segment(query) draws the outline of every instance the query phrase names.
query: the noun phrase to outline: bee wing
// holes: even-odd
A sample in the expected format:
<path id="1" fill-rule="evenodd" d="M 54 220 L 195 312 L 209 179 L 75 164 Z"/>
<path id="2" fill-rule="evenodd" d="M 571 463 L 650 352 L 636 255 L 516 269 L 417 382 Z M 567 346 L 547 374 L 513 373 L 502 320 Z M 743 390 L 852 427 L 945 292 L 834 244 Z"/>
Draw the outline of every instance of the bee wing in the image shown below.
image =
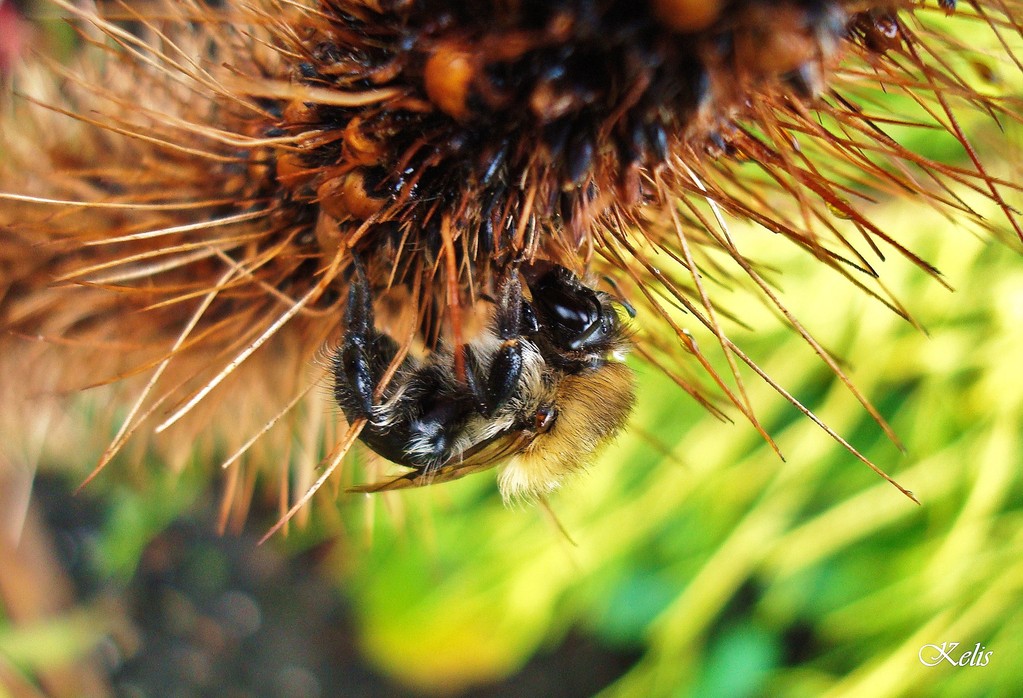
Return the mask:
<path id="1" fill-rule="evenodd" d="M 477 444 L 463 453 L 459 458 L 450 460 L 435 468 L 414 470 L 396 477 L 372 483 L 350 487 L 347 491 L 367 493 L 418 487 L 455 480 L 470 474 L 493 467 L 503 460 L 523 450 L 535 439 L 536 433 L 520 430 L 501 433 L 489 440 Z"/>

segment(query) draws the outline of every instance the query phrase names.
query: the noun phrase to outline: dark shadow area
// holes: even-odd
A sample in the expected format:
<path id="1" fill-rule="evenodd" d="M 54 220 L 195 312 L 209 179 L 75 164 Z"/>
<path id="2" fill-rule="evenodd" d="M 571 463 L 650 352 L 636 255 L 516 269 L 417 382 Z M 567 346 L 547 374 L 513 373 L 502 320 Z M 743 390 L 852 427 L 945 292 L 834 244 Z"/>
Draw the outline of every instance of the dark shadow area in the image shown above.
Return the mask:
<path id="1" fill-rule="evenodd" d="M 145 546 L 136 571 L 127 584 L 101 579 L 96 552 L 102 529 L 104 502 L 88 491 L 74 497 L 65 482 L 44 476 L 36 482 L 35 500 L 48 526 L 58 555 L 82 603 L 108 609 L 115 630 L 102 642 L 97 658 L 117 696 L 159 696 L 299 697 L 338 696 L 364 697 L 417 695 L 379 674 L 365 662 L 356 645 L 355 618 L 348 601 L 332 587 L 320 568 L 318 550 L 290 557 L 272 545 L 258 546 L 257 525 L 239 536 L 218 536 L 211 508 L 200 505 L 189 520 L 178 519 Z M 494 698 L 533 695 L 569 698 L 591 696 L 625 673 L 639 656 L 604 646 L 593 639 L 575 631 L 556 647 L 537 655 L 515 676 L 454 695 Z"/>

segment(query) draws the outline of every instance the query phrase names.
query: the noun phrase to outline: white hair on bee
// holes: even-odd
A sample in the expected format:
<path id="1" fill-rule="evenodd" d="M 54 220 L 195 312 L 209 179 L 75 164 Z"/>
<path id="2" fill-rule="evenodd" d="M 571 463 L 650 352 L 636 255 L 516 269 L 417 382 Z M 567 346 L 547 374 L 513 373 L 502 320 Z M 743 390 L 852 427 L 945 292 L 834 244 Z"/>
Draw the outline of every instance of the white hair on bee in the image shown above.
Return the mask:
<path id="1" fill-rule="evenodd" d="M 550 370 L 536 344 L 527 340 L 520 340 L 523 364 L 518 391 L 492 416 L 473 415 L 456 436 L 447 459 L 450 463 L 456 463 L 462 459 L 464 453 L 476 445 L 490 440 L 505 432 L 513 430 L 524 414 L 532 414 L 545 402 L 552 402 L 555 398 L 555 390 L 549 375 Z M 472 347 L 484 370 L 488 372 L 503 341 L 488 329 L 472 342 Z M 424 435 L 412 437 L 406 447 L 408 454 L 421 458 L 429 456 L 433 451 L 432 445 Z M 439 365 L 453 368 L 454 362 L 450 349 L 437 352 L 434 361 Z M 393 399 L 396 403 L 401 400 L 407 386 L 406 382 Z M 452 373 L 449 378 L 455 390 L 457 379 Z"/>
<path id="2" fill-rule="evenodd" d="M 403 401 L 408 387 L 407 375 L 411 372 L 407 370 L 400 370 L 391 381 L 395 386 L 394 392 L 383 402 L 372 406 L 371 416 L 373 423 L 383 428 L 392 427 L 400 417 L 399 408 Z"/>
<path id="3" fill-rule="evenodd" d="M 537 345 L 532 341 L 521 339 L 522 370 L 518 389 L 509 400 L 507 404 L 498 409 L 494 417 L 490 418 L 477 417 L 481 428 L 480 439 L 489 439 L 504 431 L 511 429 L 522 414 L 533 414 L 543 402 L 553 398 L 553 390 L 547 384 L 546 378 L 548 367 Z M 488 372 L 501 342 L 496 336 L 490 335 L 487 340 L 492 340 L 492 346 L 485 346 L 482 353 L 485 358 L 485 367 Z"/>

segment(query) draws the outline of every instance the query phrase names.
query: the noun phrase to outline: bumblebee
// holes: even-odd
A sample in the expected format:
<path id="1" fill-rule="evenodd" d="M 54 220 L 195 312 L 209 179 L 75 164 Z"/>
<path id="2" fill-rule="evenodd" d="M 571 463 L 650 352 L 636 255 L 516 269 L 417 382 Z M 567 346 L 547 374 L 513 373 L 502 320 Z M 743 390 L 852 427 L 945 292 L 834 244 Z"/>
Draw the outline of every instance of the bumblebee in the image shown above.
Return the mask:
<path id="1" fill-rule="evenodd" d="M 610 294 L 590 288 L 565 268 L 549 262 L 539 261 L 508 270 L 497 284 L 496 297 L 486 302 L 490 317 L 480 334 L 459 347 L 443 343 L 423 358 L 405 355 L 391 379 L 378 391 L 385 372 L 400 350 L 395 340 L 375 327 L 372 292 L 361 264 L 355 264 L 348 296 L 343 341 L 333 356 L 334 396 L 348 420 L 367 419 L 360 439 L 379 456 L 411 469 L 396 478 L 354 488 L 366 492 L 414 487 L 457 479 L 471 473 L 500 465 L 499 486 L 504 499 L 535 498 L 556 489 L 565 475 L 586 465 L 602 445 L 622 430 L 635 402 L 634 373 L 622 362 L 632 345 L 621 311 L 630 308 Z"/>

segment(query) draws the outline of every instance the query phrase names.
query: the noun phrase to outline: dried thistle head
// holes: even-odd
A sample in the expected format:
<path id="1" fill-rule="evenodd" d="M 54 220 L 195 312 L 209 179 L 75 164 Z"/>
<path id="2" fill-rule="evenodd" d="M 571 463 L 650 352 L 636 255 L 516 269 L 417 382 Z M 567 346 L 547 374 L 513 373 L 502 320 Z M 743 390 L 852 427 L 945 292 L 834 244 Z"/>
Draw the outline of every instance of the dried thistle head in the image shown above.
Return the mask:
<path id="1" fill-rule="evenodd" d="M 895 195 L 944 209 L 954 221 L 990 228 L 953 191 L 961 187 L 995 200 L 1022 238 L 1010 197 L 1018 186 L 989 172 L 958 124 L 958 112 L 982 112 L 998 123 L 1018 120 L 1015 100 L 1000 96 L 966 71 L 977 65 L 959 30 L 994 35 L 1005 47 L 1004 61 L 1015 71 L 1023 4 L 837 0 L 710 2 L 357 0 L 146 3 L 88 12 L 61 0 L 52 4 L 78 27 L 84 48 L 71 68 L 40 61 L 20 69 L 2 115 L 2 306 L 6 356 L 58 349 L 60 388 L 127 381 L 136 392 L 101 467 L 132 437 L 167 433 L 165 447 L 182 454 L 210 419 L 237 456 L 267 431 L 305 433 L 310 473 L 325 429 L 335 466 L 355 437 L 340 438 L 324 414 L 316 364 L 322 348 L 336 342 L 353 259 L 360 258 L 396 335 L 428 352 L 444 335 L 458 338 L 509 265 L 544 259 L 610 284 L 638 310 L 638 353 L 715 413 L 723 396 L 762 432 L 743 387 L 741 364 L 772 382 L 728 336 L 729 310 L 714 297 L 717 284 L 744 286 L 762 294 L 845 381 L 839 366 L 783 306 L 765 269 L 747 257 L 729 230 L 729 221 L 746 220 L 798 246 L 901 315 L 910 316 L 877 279 L 876 261 L 893 252 L 938 275 L 867 211 L 871 202 Z M 957 144 L 961 162 L 937 162 L 900 143 L 913 131 L 935 134 Z M 881 92 L 901 98 L 907 113 L 885 113 Z M 730 376 L 714 371 L 712 353 L 725 358 Z"/>

